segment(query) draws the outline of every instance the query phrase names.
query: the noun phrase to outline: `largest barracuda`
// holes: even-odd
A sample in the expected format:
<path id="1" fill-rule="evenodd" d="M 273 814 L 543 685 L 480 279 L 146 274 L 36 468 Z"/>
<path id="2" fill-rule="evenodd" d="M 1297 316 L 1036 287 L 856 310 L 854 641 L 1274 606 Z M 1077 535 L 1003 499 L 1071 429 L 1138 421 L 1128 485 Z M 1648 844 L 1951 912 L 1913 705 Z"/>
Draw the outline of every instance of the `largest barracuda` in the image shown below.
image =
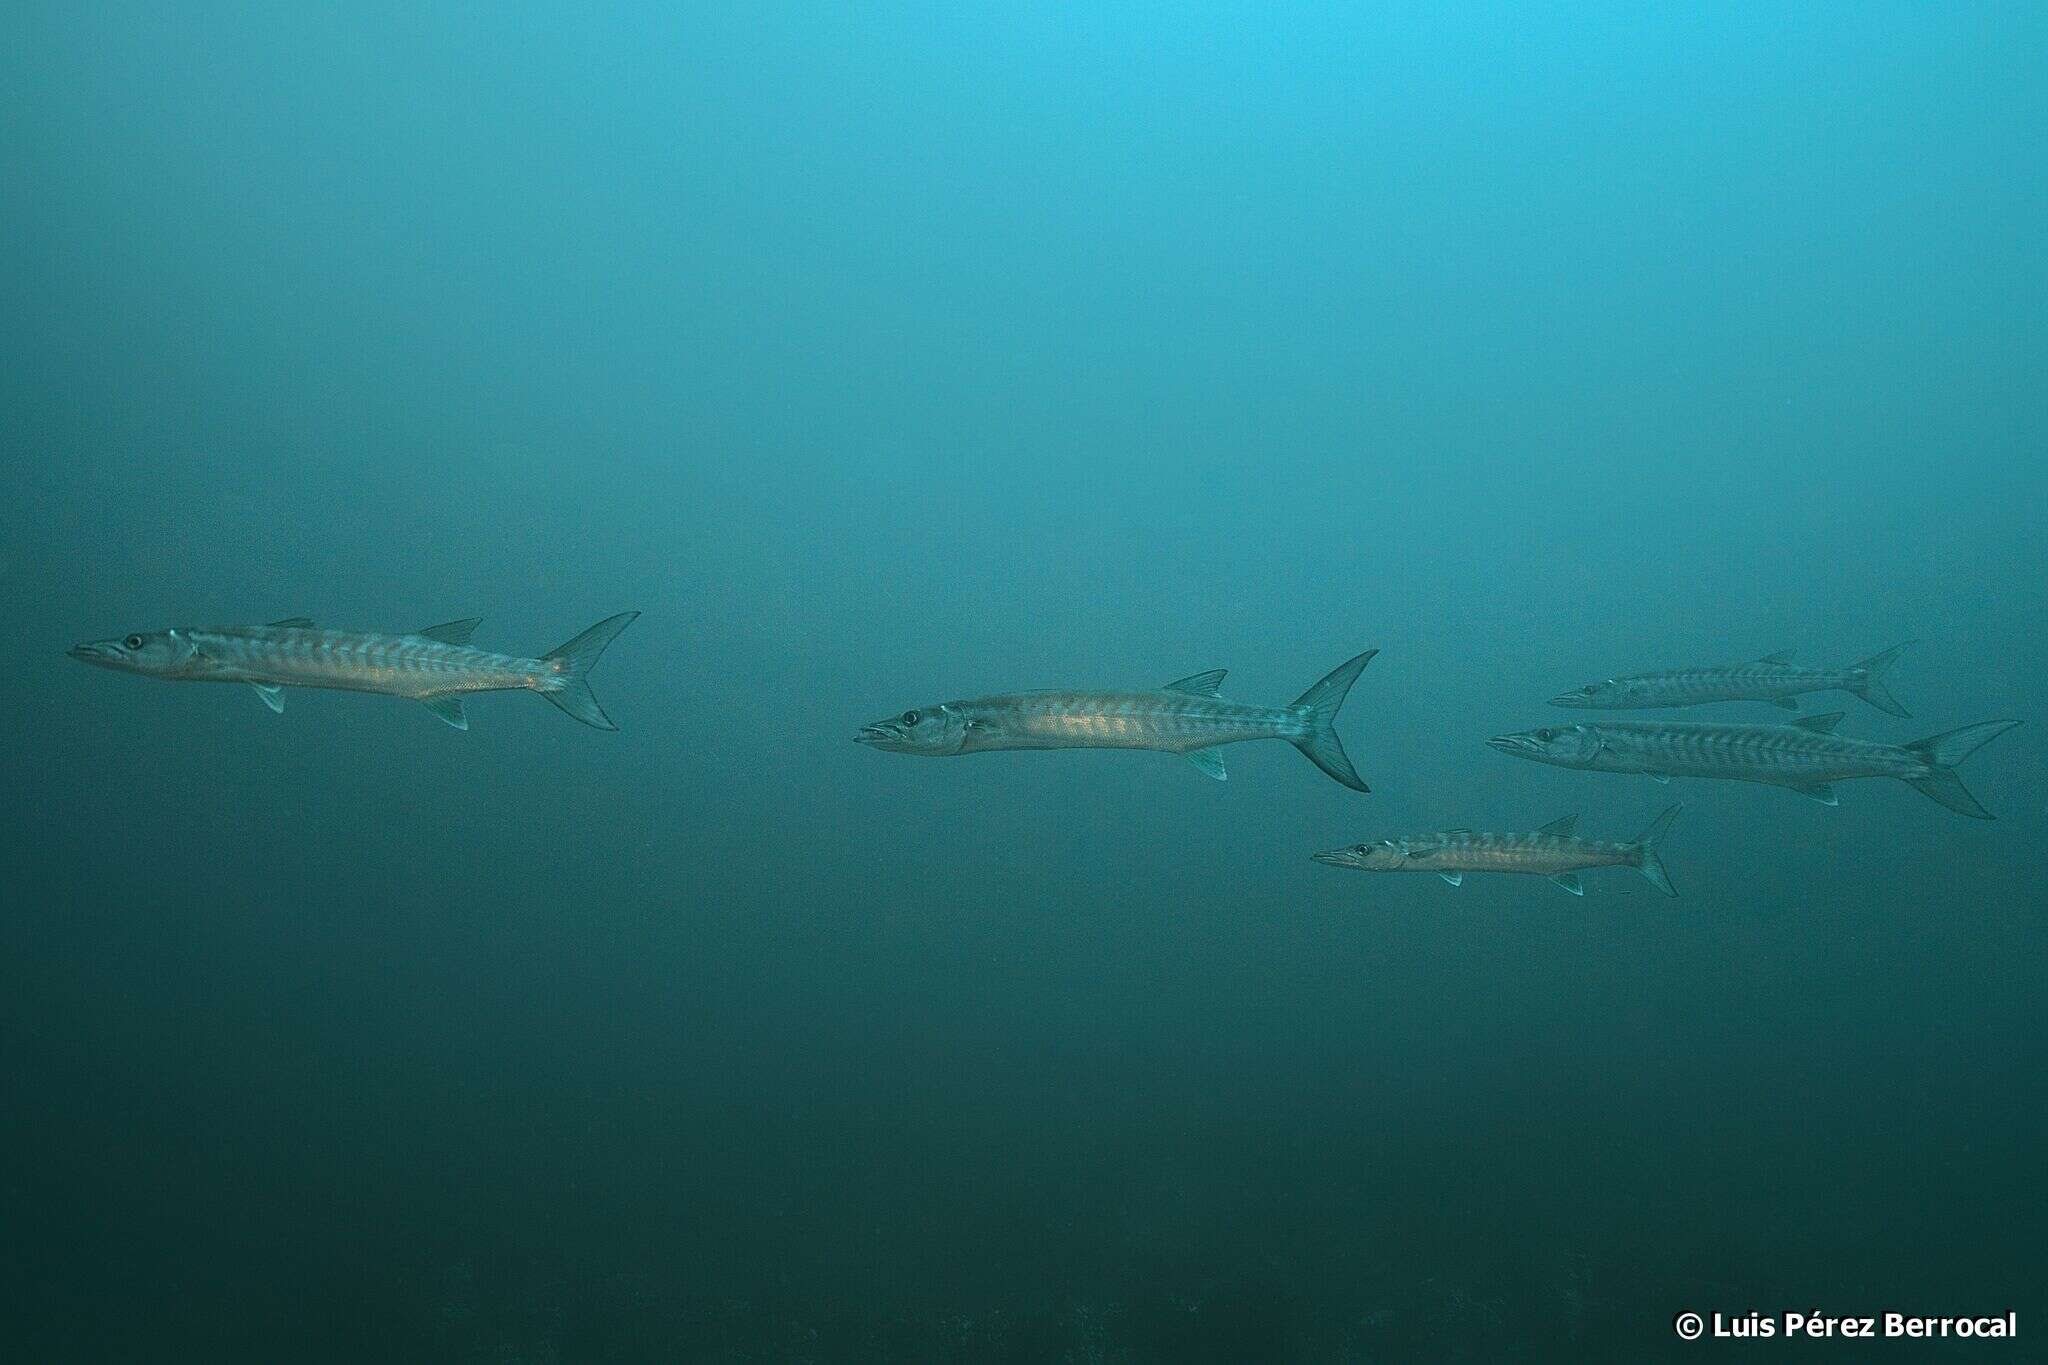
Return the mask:
<path id="1" fill-rule="evenodd" d="M 1842 712 L 1813 715 L 1785 725 L 1617 722 L 1550 727 L 1489 738 L 1490 746 L 1514 755 L 1569 768 L 1648 775 L 1661 780 L 1677 776 L 1739 780 L 1787 787 L 1829 805 L 1838 804 L 1831 784 L 1859 777 L 1889 777 L 1904 781 L 1946 807 L 1977 819 L 1994 818 L 1966 789 L 1953 769 L 1983 745 L 2021 722 L 2014 720 L 1986 721 L 1900 746 L 1833 735 Z"/>
<path id="2" fill-rule="evenodd" d="M 1331 724 L 1347 693 L 1377 650 L 1368 650 L 1334 669 L 1289 706 L 1279 707 L 1234 703 L 1218 696 L 1225 669 L 1192 675 L 1151 691 L 1041 691 L 996 695 L 919 707 L 862 728 L 855 741 L 886 751 L 928 756 L 946 756 L 994 750 L 1110 748 L 1155 750 L 1186 755 L 1203 773 L 1222 781 L 1227 775 L 1215 745 L 1275 737 L 1290 742 L 1333 779 L 1359 792 L 1369 791 L 1354 769 Z"/>
<path id="3" fill-rule="evenodd" d="M 479 619 L 450 622 L 406 635 L 319 629 L 306 618 L 291 618 L 259 626 L 175 628 L 78 645 L 70 655 L 103 667 L 170 680 L 249 683 L 273 711 L 283 711 L 283 687 L 294 686 L 378 693 L 419 700 L 448 725 L 468 729 L 463 696 L 483 691 L 526 690 L 537 692 L 578 721 L 607 731 L 618 729 L 601 709 L 586 679 L 604 649 L 640 613 L 627 612 L 606 619 L 538 659 L 493 653 L 469 645 Z"/>

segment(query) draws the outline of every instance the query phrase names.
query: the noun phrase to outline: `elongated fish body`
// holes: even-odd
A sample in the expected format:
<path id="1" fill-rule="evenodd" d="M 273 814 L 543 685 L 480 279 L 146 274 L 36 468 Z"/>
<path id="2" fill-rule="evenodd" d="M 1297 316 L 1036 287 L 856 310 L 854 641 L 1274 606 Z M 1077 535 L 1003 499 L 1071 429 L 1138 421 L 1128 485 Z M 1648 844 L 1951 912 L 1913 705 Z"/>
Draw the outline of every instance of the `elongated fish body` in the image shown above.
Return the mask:
<path id="1" fill-rule="evenodd" d="M 1963 787 L 1953 770 L 1963 759 L 2019 721 L 1986 722 L 1900 746 L 1834 735 L 1840 712 L 1807 717 L 1787 725 L 1754 725 L 1678 722 L 1617 722 L 1553 727 L 1496 737 L 1487 743 L 1507 753 L 1561 766 L 1597 771 L 1744 781 L 1790 788 L 1830 805 L 1838 804 L 1831 784 L 1856 778 L 1889 777 L 1904 781 L 1950 808 L 1978 818 L 1993 818 Z"/>
<path id="2" fill-rule="evenodd" d="M 555 661 L 493 653 L 465 644 L 450 644 L 426 634 L 401 635 L 281 626 L 248 626 L 188 629 L 180 632 L 194 650 L 183 680 L 239 682 L 377 693 L 419 700 L 435 696 L 502 690 L 533 690 L 559 670 Z"/>
<path id="3" fill-rule="evenodd" d="M 1797 710 L 1800 695 L 1824 691 L 1846 691 L 1891 714 L 1904 717 L 1910 714 L 1890 693 L 1883 678 L 1888 669 L 1912 642 L 1908 641 L 1844 669 L 1806 669 L 1792 665 L 1786 652 L 1743 663 L 1662 670 L 1607 679 L 1552 697 L 1552 705 L 1590 709 L 1646 709 L 1683 707 L 1720 702 L 1759 701 Z"/>
<path id="4" fill-rule="evenodd" d="M 1494 872 L 1543 876 L 1576 895 L 1584 892 L 1577 874 L 1584 870 L 1616 866 L 1636 869 L 1667 894 L 1675 894 L 1656 849 L 1681 808 L 1671 807 L 1637 840 L 1626 842 L 1589 839 L 1574 835 L 1576 816 L 1563 817 L 1531 833 L 1498 833 L 1456 829 L 1427 835 L 1405 836 L 1313 854 L 1317 862 L 1356 870 L 1430 872 L 1457 886 L 1467 872 Z"/>
<path id="5" fill-rule="evenodd" d="M 961 708 L 968 721 L 960 752 L 1023 749 L 1108 748 L 1153 750 L 1181 754 L 1235 742 L 1275 738 L 1297 743 L 1311 732 L 1309 716 L 1296 708 L 1249 705 L 1200 694 L 1162 689 L 1154 691 L 1046 691 L 1001 695 L 948 703 Z"/>
<path id="6" fill-rule="evenodd" d="M 1282 739 L 1294 745 L 1334 779 L 1361 792 L 1365 790 L 1331 724 L 1352 683 L 1377 651 L 1366 651 L 1338 667 L 1288 707 L 1257 706 L 1225 700 L 1218 693 L 1225 670 L 1201 673 L 1152 690 L 1052 690 L 994 695 L 922 706 L 863 728 L 856 741 L 886 751 L 935 757 L 999 750 L 1108 748 L 1153 750 L 1184 755 L 1214 779 L 1227 777 L 1220 757 L 1208 751 L 1222 745 L 1260 739 Z"/>
<path id="7" fill-rule="evenodd" d="M 182 627 L 77 646 L 72 656 L 103 666 L 174 681 L 235 682 L 251 685 L 274 711 L 283 711 L 282 688 L 297 687 L 376 693 L 421 701 L 451 726 L 468 728 L 462 699 L 466 694 L 523 689 L 541 694 L 583 723 L 616 730 L 591 693 L 586 677 L 607 644 L 639 614 L 631 611 L 608 619 L 558 649 L 539 657 L 500 654 L 470 645 L 477 619 L 452 622 L 407 635 L 323 629 L 300 617 L 260 626 Z"/>

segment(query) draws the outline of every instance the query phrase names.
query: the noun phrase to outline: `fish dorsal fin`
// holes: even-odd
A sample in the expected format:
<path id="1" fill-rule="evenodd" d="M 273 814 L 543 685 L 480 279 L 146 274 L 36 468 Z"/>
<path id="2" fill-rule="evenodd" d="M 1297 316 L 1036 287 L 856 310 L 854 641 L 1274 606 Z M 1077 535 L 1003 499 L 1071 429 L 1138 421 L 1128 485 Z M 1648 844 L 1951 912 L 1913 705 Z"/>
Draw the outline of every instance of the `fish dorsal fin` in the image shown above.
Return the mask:
<path id="1" fill-rule="evenodd" d="M 1845 715 L 1841 712 L 1833 712 L 1800 717 L 1787 721 L 1789 726 L 1823 734 L 1830 734 Z"/>
<path id="2" fill-rule="evenodd" d="M 274 712 L 282 714 L 284 708 L 283 690 L 281 686 L 261 683 L 252 683 L 251 685 L 265 704 Z"/>
<path id="3" fill-rule="evenodd" d="M 1768 665 L 1781 666 L 1789 666 L 1793 660 L 1794 651 L 1788 649 L 1774 652 L 1760 657 L 1756 662 Z"/>
<path id="4" fill-rule="evenodd" d="M 452 645 L 464 645 L 469 643 L 482 618 L 468 618 L 429 627 L 415 632 L 417 636 Z"/>
<path id="5" fill-rule="evenodd" d="M 1444 871 L 1437 873 L 1445 882 L 1454 887 L 1461 885 L 1463 878 L 1463 872 Z"/>
<path id="6" fill-rule="evenodd" d="M 1190 751 L 1186 756 L 1189 761 L 1207 776 L 1219 781 L 1227 780 L 1227 773 L 1221 756 L 1212 749 Z"/>
<path id="7" fill-rule="evenodd" d="M 310 629 L 314 627 L 314 622 L 308 617 L 291 617 L 267 623 L 269 627 L 277 628 Z"/>
<path id="8" fill-rule="evenodd" d="M 1582 897 L 1585 893 L 1583 885 L 1576 872 L 1566 872 L 1549 878 L 1554 884 L 1571 894 Z"/>
<path id="9" fill-rule="evenodd" d="M 1205 697 L 1218 697 L 1220 686 L 1228 671 L 1224 669 L 1215 669 L 1182 678 L 1167 684 L 1163 690 L 1174 691 Z"/>
<path id="10" fill-rule="evenodd" d="M 1538 833 L 1548 835 L 1569 836 L 1573 831 L 1577 817 L 1575 813 L 1552 821 L 1540 827 Z"/>
<path id="11" fill-rule="evenodd" d="M 468 724 L 462 698 L 458 693 L 422 698 L 423 704 L 439 718 L 451 727 L 461 730 L 468 730 Z"/>

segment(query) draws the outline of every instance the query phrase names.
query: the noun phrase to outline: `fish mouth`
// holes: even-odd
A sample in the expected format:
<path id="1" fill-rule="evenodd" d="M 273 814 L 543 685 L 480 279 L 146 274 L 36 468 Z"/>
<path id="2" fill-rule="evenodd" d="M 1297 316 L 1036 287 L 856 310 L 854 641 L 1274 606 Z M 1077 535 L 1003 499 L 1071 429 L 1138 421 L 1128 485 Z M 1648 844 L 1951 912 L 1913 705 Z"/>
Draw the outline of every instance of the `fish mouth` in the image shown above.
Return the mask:
<path id="1" fill-rule="evenodd" d="M 1489 738 L 1485 741 L 1488 746 L 1502 752 L 1520 756 L 1535 756 L 1541 752 L 1540 746 L 1527 736 L 1518 734 L 1509 734 Z"/>
<path id="2" fill-rule="evenodd" d="M 69 657 L 92 663 L 111 664 L 119 655 L 113 646 L 102 643 L 83 643 L 71 647 L 67 652 Z"/>
<path id="3" fill-rule="evenodd" d="M 1363 869 L 1365 865 L 1361 856 L 1354 849 L 1344 848 L 1317 852 L 1311 855 L 1313 861 L 1330 866 L 1358 869 Z"/>
<path id="4" fill-rule="evenodd" d="M 1582 691 L 1570 691 L 1556 696 L 1550 699 L 1549 704 L 1560 707 L 1585 707 L 1588 703 L 1587 694 Z"/>
<path id="5" fill-rule="evenodd" d="M 852 738 L 855 743 L 870 746 L 879 746 L 894 743 L 900 743 L 903 737 L 900 730 L 884 724 L 863 726 L 861 731 Z"/>

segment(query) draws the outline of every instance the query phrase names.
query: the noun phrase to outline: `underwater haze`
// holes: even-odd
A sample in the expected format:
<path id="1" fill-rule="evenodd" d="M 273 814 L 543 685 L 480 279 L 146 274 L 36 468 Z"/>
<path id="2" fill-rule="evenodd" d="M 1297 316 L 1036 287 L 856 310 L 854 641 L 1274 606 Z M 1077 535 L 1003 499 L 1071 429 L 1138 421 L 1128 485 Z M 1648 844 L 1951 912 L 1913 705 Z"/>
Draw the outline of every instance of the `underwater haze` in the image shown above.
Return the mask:
<path id="1" fill-rule="evenodd" d="M 1729 1354 L 1673 1335 L 1675 1313 L 2018 1314 L 2017 1360 L 2048 1330 L 2044 1076 L 2048 358 L 2048 12 L 2025 5 L 1564 6 L 26 5 L 0 16 L 5 328 L 0 344 L 0 587 L 9 609 L 6 907 L 0 919 L 0 1355 L 26 1360 L 1626 1360 Z M 1909 719 L 1836 691 L 1803 699 L 1852 737 L 1901 744 L 1979 721 L 2024 720 L 1958 771 L 1996 821 L 1972 820 L 1893 780 L 1840 782 L 1838 808 L 1765 784 L 1573 771 L 1494 751 L 1489 736 L 1592 719 L 1781 722 L 1767 703 L 1593 714 L 1548 699 L 1614 675 L 1764 657 L 1838 668 L 1912 638 L 1888 680 Z M 478 615 L 477 645 L 524 658 L 637 609 L 590 679 L 614 735 L 516 692 L 470 697 L 464 733 L 410 699 L 294 687 L 277 715 L 251 689 L 118 675 L 65 657 L 81 641 L 287 618 L 392 635 Z M 1004 752 L 927 759 L 850 742 L 904 708 L 1035 688 L 1142 689 L 1226 667 L 1225 698 L 1277 707 L 1374 647 L 1334 726 L 1370 793 L 1348 790 L 1278 742 L 1231 746 L 1224 783 L 1170 753 Z M 1317 864 L 1317 850 L 1453 828 L 1631 838 L 1679 802 L 1661 853 L 1678 898 L 1627 870 L 1588 871 L 1581 900 L 1534 876 L 1382 876 Z"/>

